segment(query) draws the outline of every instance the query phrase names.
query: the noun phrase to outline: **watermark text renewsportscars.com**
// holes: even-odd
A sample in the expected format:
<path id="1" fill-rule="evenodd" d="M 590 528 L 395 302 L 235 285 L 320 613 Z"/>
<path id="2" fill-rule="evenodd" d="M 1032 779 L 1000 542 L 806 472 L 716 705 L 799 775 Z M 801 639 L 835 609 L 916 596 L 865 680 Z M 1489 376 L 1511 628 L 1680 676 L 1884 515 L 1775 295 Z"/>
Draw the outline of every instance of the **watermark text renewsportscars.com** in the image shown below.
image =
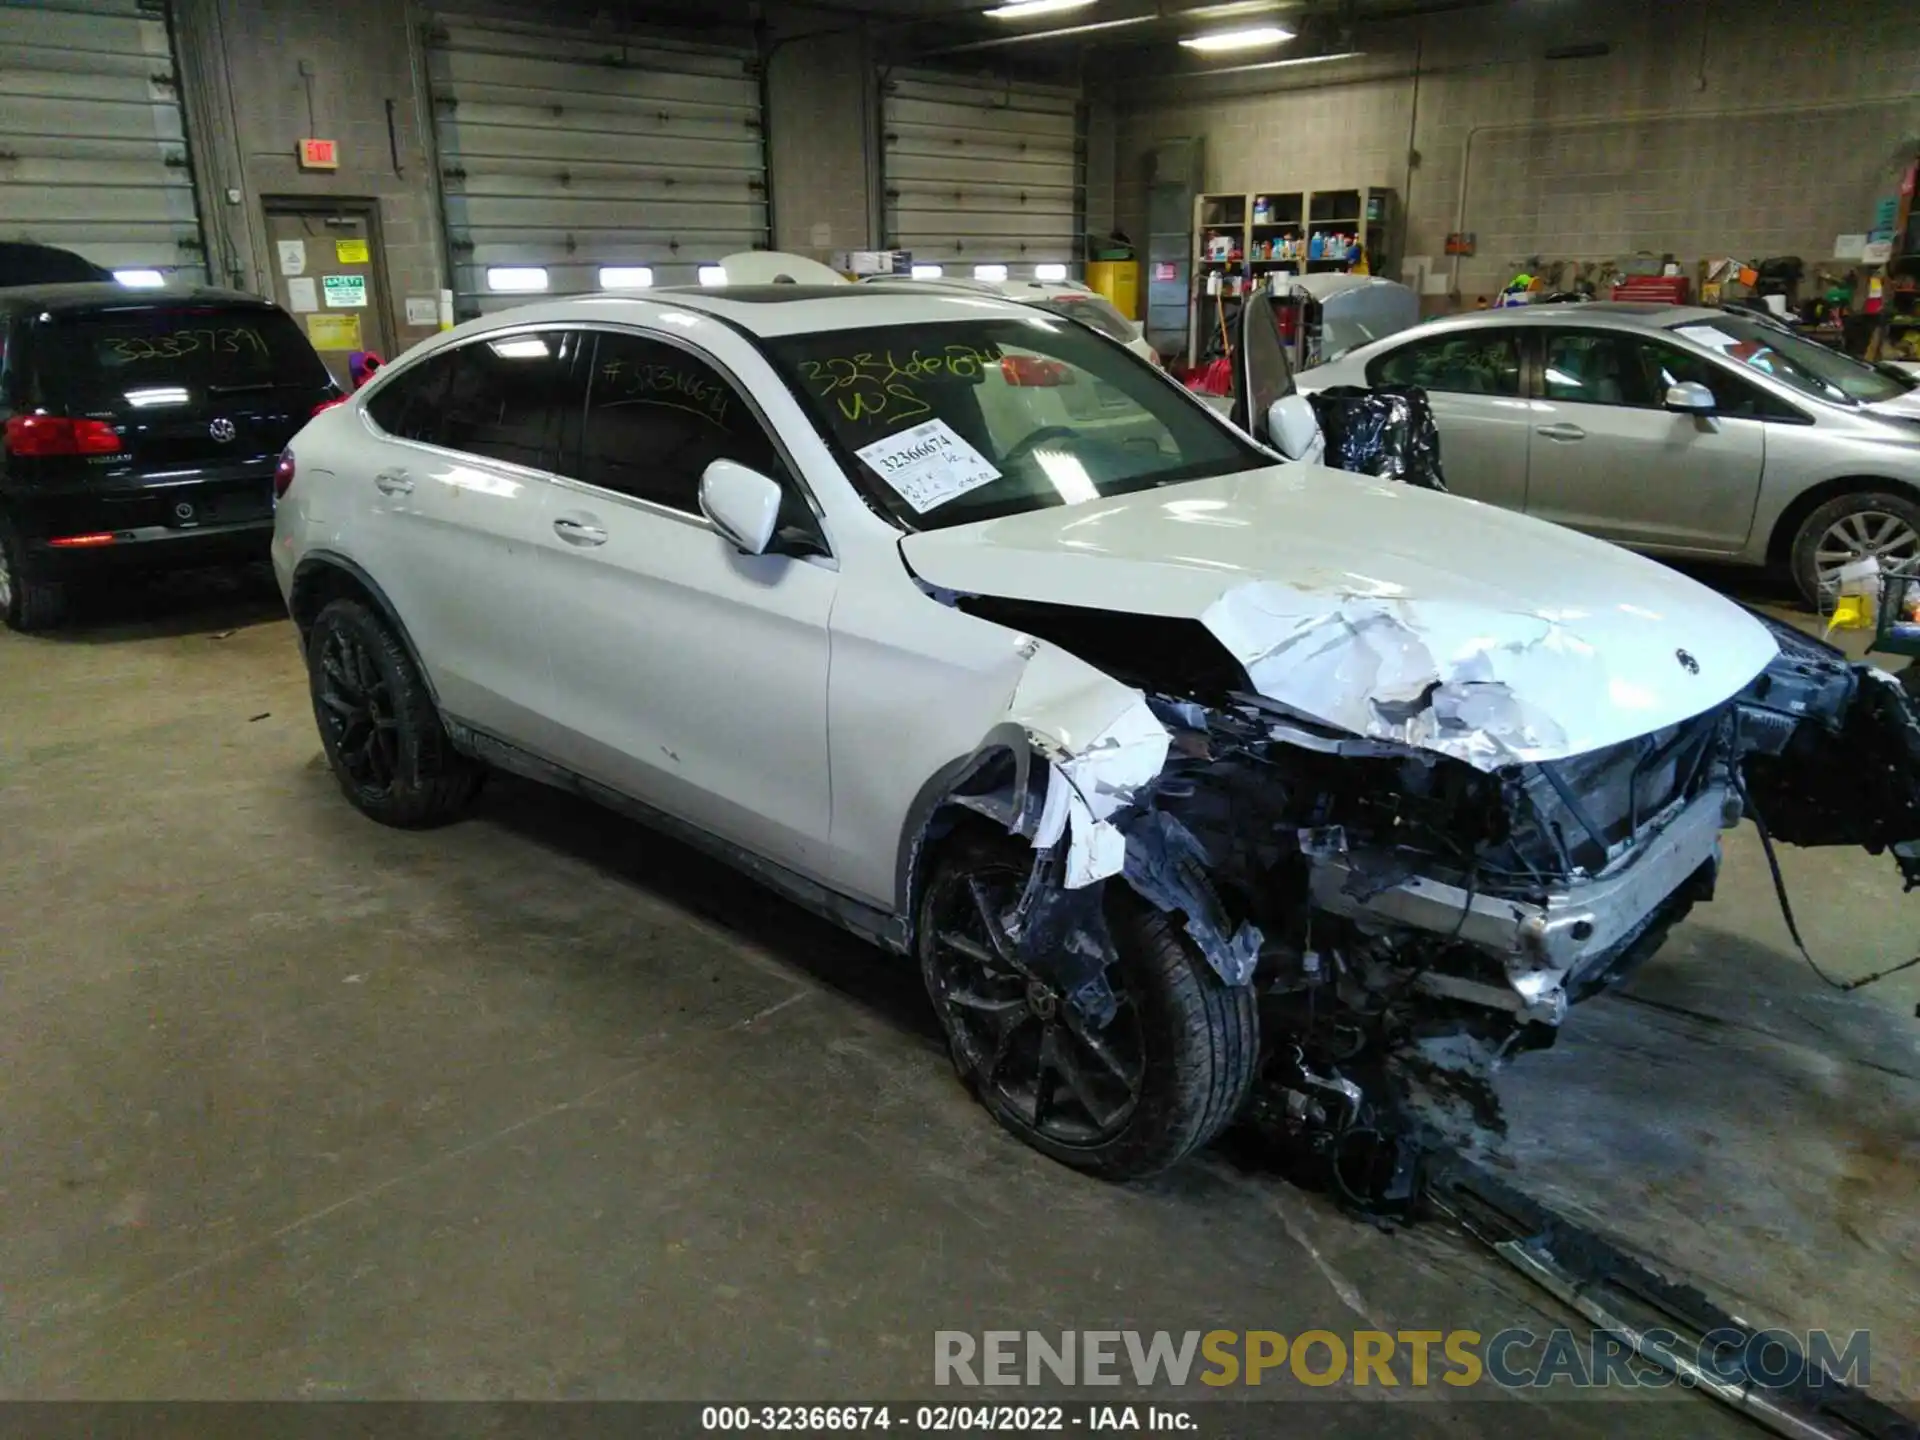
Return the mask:
<path id="1" fill-rule="evenodd" d="M 1657 1388 L 1695 1383 L 1639 1358 L 1625 1331 L 1511 1328 L 1485 1335 L 1473 1330 L 1230 1331 L 936 1331 L 932 1373 L 936 1386 L 1055 1386 L 1221 1387 L 1369 1385 L 1402 1388 L 1497 1386 L 1514 1389 L 1554 1386 Z M 1647 1338 L 1693 1360 L 1709 1376 L 1743 1375 L 1767 1387 L 1782 1387 L 1824 1375 L 1864 1389 L 1873 1380 L 1870 1332 L 1728 1330 L 1708 1333 L 1697 1345 L 1670 1332 L 1645 1332 Z"/>

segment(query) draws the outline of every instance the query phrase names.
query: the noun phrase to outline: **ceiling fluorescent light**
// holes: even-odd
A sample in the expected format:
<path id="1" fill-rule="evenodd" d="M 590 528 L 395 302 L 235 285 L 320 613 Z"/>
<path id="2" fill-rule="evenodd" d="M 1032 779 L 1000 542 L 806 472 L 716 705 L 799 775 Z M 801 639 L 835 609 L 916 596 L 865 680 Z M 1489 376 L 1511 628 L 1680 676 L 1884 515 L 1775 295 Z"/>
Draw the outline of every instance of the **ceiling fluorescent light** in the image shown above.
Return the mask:
<path id="1" fill-rule="evenodd" d="M 698 283 L 703 287 L 725 287 L 729 281 L 724 265 L 699 265 L 697 272 Z"/>
<path id="2" fill-rule="evenodd" d="M 1279 44 L 1294 39 L 1294 33 L 1280 26 L 1257 26 L 1183 38 L 1178 43 L 1185 48 L 1208 53 L 1233 51 Z"/>
<path id="3" fill-rule="evenodd" d="M 597 273 L 601 288 L 609 290 L 647 288 L 653 285 L 653 270 L 646 266 L 602 266 Z"/>
<path id="4" fill-rule="evenodd" d="M 1226 67 L 1211 69 L 1203 73 L 1210 76 L 1265 71 L 1275 69 L 1362 58 L 1365 52 L 1347 51 Z"/>
<path id="5" fill-rule="evenodd" d="M 911 278 L 919 280 L 943 278 L 944 268 L 941 264 L 925 263 L 916 263 L 911 266 Z"/>
<path id="6" fill-rule="evenodd" d="M 1008 279 L 1008 268 L 1005 264 L 990 263 L 974 265 L 971 276 L 978 281 L 1001 282 Z"/>
<path id="7" fill-rule="evenodd" d="M 1092 4 L 1095 0 L 1010 0 L 1010 2 L 984 11 L 986 15 L 997 19 L 1016 20 L 1077 9 Z"/>

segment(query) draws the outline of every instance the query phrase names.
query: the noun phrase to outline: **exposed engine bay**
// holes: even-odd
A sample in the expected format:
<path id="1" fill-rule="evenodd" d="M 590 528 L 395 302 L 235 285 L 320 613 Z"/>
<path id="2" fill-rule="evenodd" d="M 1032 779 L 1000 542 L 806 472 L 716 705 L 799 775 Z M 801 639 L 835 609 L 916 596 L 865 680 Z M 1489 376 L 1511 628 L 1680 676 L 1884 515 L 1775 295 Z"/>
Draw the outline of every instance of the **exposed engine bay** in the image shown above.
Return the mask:
<path id="1" fill-rule="evenodd" d="M 1388 1204 L 1411 1187 L 1412 1154 L 1431 1141 L 1469 1150 L 1499 1124 L 1488 1079 L 1507 1058 L 1552 1043 L 1569 1006 L 1623 980 L 1716 885 L 1721 831 L 1751 817 L 1770 841 L 1890 850 L 1910 888 L 1920 881 L 1920 716 L 1894 679 L 1762 616 L 1781 653 L 1735 697 L 1678 724 L 1573 758 L 1478 767 L 1450 754 L 1335 729 L 1252 689 L 1232 659 L 1196 625 L 970 597 L 961 606 L 1057 644 L 1140 690 L 1167 740 L 1162 761 L 1126 774 L 1127 736 L 1109 737 L 1114 766 L 1105 778 L 1069 755 L 1029 769 L 1026 796 L 1008 795 L 1006 770 L 983 769 L 954 797 L 1034 842 L 1034 869 L 1006 928 L 1032 965 L 1049 967 L 1068 1001 L 1096 1025 L 1111 1014 L 1101 887 L 1122 882 L 1155 907 L 1177 916 L 1222 982 L 1258 988 L 1263 1063 L 1246 1119 L 1323 1170 L 1354 1204 Z"/>

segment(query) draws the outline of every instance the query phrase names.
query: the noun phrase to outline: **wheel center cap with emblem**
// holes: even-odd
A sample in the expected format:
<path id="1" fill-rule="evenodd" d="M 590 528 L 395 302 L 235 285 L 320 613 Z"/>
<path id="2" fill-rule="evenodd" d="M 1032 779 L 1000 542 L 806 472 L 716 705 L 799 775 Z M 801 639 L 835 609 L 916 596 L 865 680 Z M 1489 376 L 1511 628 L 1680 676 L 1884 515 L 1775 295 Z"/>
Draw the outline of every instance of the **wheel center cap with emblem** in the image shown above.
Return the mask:
<path id="1" fill-rule="evenodd" d="M 184 521 L 192 519 L 196 513 L 194 507 L 190 502 L 178 502 L 174 507 L 174 513 L 177 518 Z"/>
<path id="2" fill-rule="evenodd" d="M 236 428 L 233 422 L 229 419 L 223 417 L 213 420 L 208 427 L 208 434 L 216 442 L 224 443 L 232 441 L 236 435 Z"/>

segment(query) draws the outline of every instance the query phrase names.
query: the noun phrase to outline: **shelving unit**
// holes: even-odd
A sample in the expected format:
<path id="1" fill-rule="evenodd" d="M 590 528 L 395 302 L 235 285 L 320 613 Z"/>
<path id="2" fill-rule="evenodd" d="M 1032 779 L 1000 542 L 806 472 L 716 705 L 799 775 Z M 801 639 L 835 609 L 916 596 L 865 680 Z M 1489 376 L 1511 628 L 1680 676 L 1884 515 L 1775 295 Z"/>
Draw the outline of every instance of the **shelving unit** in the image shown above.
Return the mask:
<path id="1" fill-rule="evenodd" d="M 1230 323 L 1239 299 L 1254 288 L 1275 284 L 1273 277 L 1347 270 L 1356 258 L 1346 250 L 1314 258 L 1311 253 L 1313 235 L 1347 237 L 1355 247 L 1364 246 L 1371 270 L 1378 275 L 1390 267 L 1386 249 L 1392 232 L 1393 191 L 1362 186 L 1311 191 L 1270 190 L 1244 193 L 1205 193 L 1195 196 L 1187 356 L 1190 364 L 1199 364 L 1218 331 L 1220 311 L 1225 307 Z M 1209 290 L 1209 276 L 1220 276 L 1218 295 Z"/>

